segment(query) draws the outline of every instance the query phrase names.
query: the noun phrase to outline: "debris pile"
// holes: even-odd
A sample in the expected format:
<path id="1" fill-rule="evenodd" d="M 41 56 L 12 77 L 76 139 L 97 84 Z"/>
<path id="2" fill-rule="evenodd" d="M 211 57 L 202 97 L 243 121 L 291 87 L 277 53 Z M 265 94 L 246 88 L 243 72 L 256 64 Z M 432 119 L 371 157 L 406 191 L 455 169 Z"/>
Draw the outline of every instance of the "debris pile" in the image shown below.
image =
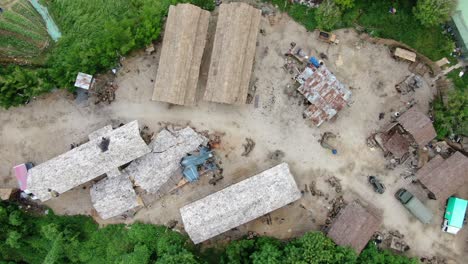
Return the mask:
<path id="1" fill-rule="evenodd" d="M 284 152 L 280 150 L 277 150 L 269 154 L 268 158 L 271 160 L 278 161 L 282 160 L 284 158 L 285 154 Z"/>
<path id="2" fill-rule="evenodd" d="M 255 146 L 255 142 L 250 138 L 246 138 L 246 142 L 247 143 L 243 144 L 244 150 L 244 152 L 240 155 L 243 156 L 247 157 L 254 148 Z"/>
<path id="3" fill-rule="evenodd" d="M 422 257 L 420 260 L 421 263 L 424 264 L 447 264 L 447 262 L 444 258 L 436 256 L 431 257 L 433 258 Z"/>
<path id="4" fill-rule="evenodd" d="M 336 193 L 341 193 L 342 191 L 342 187 L 340 183 L 340 179 L 337 178 L 333 176 L 331 177 L 330 177 L 325 181 L 332 187 L 334 187 Z"/>
<path id="5" fill-rule="evenodd" d="M 114 82 L 107 82 L 103 85 L 94 85 L 92 89 L 91 88 L 91 92 L 96 98 L 94 104 L 98 104 L 102 102 L 106 102 L 109 104 L 113 101 L 115 100 L 115 92 L 118 88 L 118 85 L 113 83 Z"/>
<path id="6" fill-rule="evenodd" d="M 421 88 L 423 84 L 422 77 L 418 75 L 414 74 L 411 74 L 404 80 L 398 84 L 395 85 L 396 90 L 403 95 L 414 92 L 416 89 Z"/>
<path id="7" fill-rule="evenodd" d="M 338 196 L 330 201 L 330 203 L 332 206 L 332 207 L 327 214 L 326 225 L 327 226 L 329 226 L 332 222 L 332 221 L 347 204 L 344 199 L 343 196 Z"/>

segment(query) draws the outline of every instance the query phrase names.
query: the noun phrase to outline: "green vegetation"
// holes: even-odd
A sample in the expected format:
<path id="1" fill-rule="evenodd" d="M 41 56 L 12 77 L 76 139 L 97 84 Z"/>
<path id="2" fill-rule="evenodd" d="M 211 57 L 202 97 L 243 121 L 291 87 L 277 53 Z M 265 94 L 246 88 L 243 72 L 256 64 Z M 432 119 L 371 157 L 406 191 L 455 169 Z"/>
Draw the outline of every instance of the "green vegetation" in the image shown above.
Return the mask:
<path id="1" fill-rule="evenodd" d="M 337 6 L 333 0 L 325 0 L 317 9 L 315 13 L 316 15 L 316 19 L 318 27 L 325 30 L 332 30 L 335 26 L 340 20 L 342 15 L 341 12 L 340 8 Z"/>
<path id="2" fill-rule="evenodd" d="M 422 25 L 429 26 L 435 26 L 446 21 L 450 19 L 451 14 L 453 13 L 455 9 L 457 4 L 457 0 L 419 0 L 413 10 L 416 18 L 420 21 Z"/>
<path id="3" fill-rule="evenodd" d="M 12 57 L 22 59 L 30 62 L 32 58 L 39 56 L 48 45 L 49 41 L 50 40 L 46 30 L 45 25 L 40 16 L 32 7 L 27 0 L 14 0 L 2 4 L 8 4 L 4 11 L 0 16 L 0 63 L 9 61 Z"/>
<path id="4" fill-rule="evenodd" d="M 88 0 L 43 0 L 55 21 L 59 26 L 63 35 L 55 45 L 48 51 L 47 58 L 37 68 L 28 68 L 6 67 L 0 76 L 0 106 L 7 108 L 25 103 L 35 96 L 54 88 L 65 88 L 74 89 L 73 84 L 78 72 L 84 72 L 92 74 L 117 66 L 119 59 L 127 54 L 132 50 L 146 46 L 159 37 L 170 5 L 182 2 L 190 2 L 207 9 L 214 9 L 214 2 L 210 0 L 110 0 L 94 1 L 91 5 Z M 49 37 L 42 24 L 42 19 L 25 0 L 13 0 L 17 2 L 10 9 L 6 11 L 0 20 L 0 29 L 8 29 L 10 34 L 0 34 L 0 50 L 12 56 L 18 56 L 22 55 L 33 56 L 41 53 L 44 39 Z M 23 19 L 30 16 L 29 22 Z M 23 76 L 18 79 L 14 76 Z"/>
<path id="5" fill-rule="evenodd" d="M 416 5 L 416 1 L 400 0 L 381 0 L 377 1 L 371 0 L 340 1 L 334 0 L 341 8 L 341 18 L 331 29 L 360 26 L 373 37 L 377 37 L 393 39 L 404 43 L 433 60 L 438 60 L 450 54 L 454 47 L 454 43 L 447 35 L 443 34 L 439 25 L 431 26 L 423 26 L 413 13 L 413 9 Z M 276 5 L 281 10 L 288 13 L 293 19 L 302 24 L 310 31 L 320 27 L 325 30 L 329 30 L 329 25 L 334 23 L 319 23 L 321 17 L 317 14 L 318 10 L 296 4 L 292 4 L 286 0 L 267 0 Z M 388 12 L 390 7 L 394 7 L 397 11 L 395 15 Z M 351 8 L 342 2 L 349 2 L 353 4 Z"/>
<path id="6" fill-rule="evenodd" d="M 20 211 L 17 206 L 11 203 L 0 202 L 0 263 L 14 262 L 21 263 L 94 263 L 98 264 L 113 263 L 131 264 L 158 263 L 176 264 L 205 263 L 230 263 L 234 264 L 249 263 L 257 264 L 296 263 L 338 264 L 367 263 L 388 263 L 403 264 L 417 263 L 416 260 L 393 254 L 387 251 L 378 250 L 372 243 L 358 256 L 350 249 L 337 246 L 320 232 L 311 232 L 289 242 L 284 242 L 270 237 L 260 237 L 250 240 L 245 239 L 231 242 L 224 248 L 211 248 L 202 252 L 190 242 L 186 236 L 162 226 L 138 223 L 130 225 L 108 225 L 101 229 L 91 218 L 83 216 L 56 216 L 49 210 L 48 215 L 38 216 Z"/>
<path id="7" fill-rule="evenodd" d="M 454 83 L 454 90 L 449 92 L 446 96 L 445 103 L 443 100 L 439 99 L 434 102 L 434 116 L 435 120 L 434 125 L 440 140 L 452 134 L 459 134 L 468 136 L 468 74 L 463 75 L 460 79 L 459 74 L 461 70 L 455 70 L 446 75 Z"/>

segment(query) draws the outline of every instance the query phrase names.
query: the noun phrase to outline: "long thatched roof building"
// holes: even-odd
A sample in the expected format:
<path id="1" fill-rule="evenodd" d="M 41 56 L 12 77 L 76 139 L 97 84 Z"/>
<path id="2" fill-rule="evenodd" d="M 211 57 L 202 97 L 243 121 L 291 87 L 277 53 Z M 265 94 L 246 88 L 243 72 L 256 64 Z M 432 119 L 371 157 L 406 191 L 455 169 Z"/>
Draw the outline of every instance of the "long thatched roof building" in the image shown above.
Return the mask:
<path id="1" fill-rule="evenodd" d="M 180 105 L 195 105 L 196 93 L 201 62 L 206 41 L 210 13 L 196 6 L 189 4 L 179 4 L 176 6 L 170 6 L 169 13 L 166 25 L 157 76 L 155 82 L 152 100 L 167 102 Z"/>
<path id="2" fill-rule="evenodd" d="M 203 100 L 229 104 L 245 104 L 247 97 L 256 48 L 256 43 L 260 20 L 261 11 L 245 3 L 231 3 L 227 4 L 222 4 L 219 9 L 219 13 L 212 53 L 207 85 Z"/>
<path id="3" fill-rule="evenodd" d="M 150 152 L 149 148 L 141 137 L 137 121 L 133 121 L 121 127 L 98 135 L 102 136 L 92 140 L 50 160 L 36 166 L 29 170 L 27 182 L 28 190 L 35 195 L 43 202 L 52 198 L 53 194 L 58 195 L 107 173 L 129 162 Z"/>
<path id="4" fill-rule="evenodd" d="M 287 164 L 283 163 L 252 177 L 230 186 L 224 189 L 185 206 L 180 209 L 184 227 L 192 240 L 195 244 L 200 243 L 240 225 L 244 224 L 272 211 L 273 211 L 299 199 L 301 195 L 293 176 L 290 172 Z"/>

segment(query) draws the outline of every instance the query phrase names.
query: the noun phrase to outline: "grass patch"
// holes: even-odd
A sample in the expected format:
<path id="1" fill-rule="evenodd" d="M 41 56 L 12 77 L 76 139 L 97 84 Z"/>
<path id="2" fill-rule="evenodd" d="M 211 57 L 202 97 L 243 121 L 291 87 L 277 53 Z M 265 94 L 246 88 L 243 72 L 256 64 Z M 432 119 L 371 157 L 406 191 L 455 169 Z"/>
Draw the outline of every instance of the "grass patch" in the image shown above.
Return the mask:
<path id="1" fill-rule="evenodd" d="M 468 92 L 468 73 L 464 72 L 466 73 L 461 77 L 459 77 L 459 73 L 463 70 L 461 69 L 455 69 L 447 74 L 447 78 L 451 80 L 453 82 L 455 89 L 459 89 L 457 90 Z"/>

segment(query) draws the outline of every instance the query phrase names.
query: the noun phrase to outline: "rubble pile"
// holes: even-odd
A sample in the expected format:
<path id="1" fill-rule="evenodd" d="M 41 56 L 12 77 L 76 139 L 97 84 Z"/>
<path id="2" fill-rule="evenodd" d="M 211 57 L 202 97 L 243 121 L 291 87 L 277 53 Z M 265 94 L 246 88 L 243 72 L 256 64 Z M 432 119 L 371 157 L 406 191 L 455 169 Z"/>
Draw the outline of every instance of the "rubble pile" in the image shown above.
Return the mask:
<path id="1" fill-rule="evenodd" d="M 339 179 L 333 176 L 331 177 L 329 177 L 326 181 L 330 186 L 334 188 L 336 193 L 341 193 L 342 191 L 342 187 Z"/>
<path id="2" fill-rule="evenodd" d="M 347 204 L 344 199 L 343 196 L 338 196 L 330 201 L 330 203 L 332 206 L 332 207 L 327 214 L 326 224 L 327 226 L 331 224 L 332 222 L 332 221 Z"/>

